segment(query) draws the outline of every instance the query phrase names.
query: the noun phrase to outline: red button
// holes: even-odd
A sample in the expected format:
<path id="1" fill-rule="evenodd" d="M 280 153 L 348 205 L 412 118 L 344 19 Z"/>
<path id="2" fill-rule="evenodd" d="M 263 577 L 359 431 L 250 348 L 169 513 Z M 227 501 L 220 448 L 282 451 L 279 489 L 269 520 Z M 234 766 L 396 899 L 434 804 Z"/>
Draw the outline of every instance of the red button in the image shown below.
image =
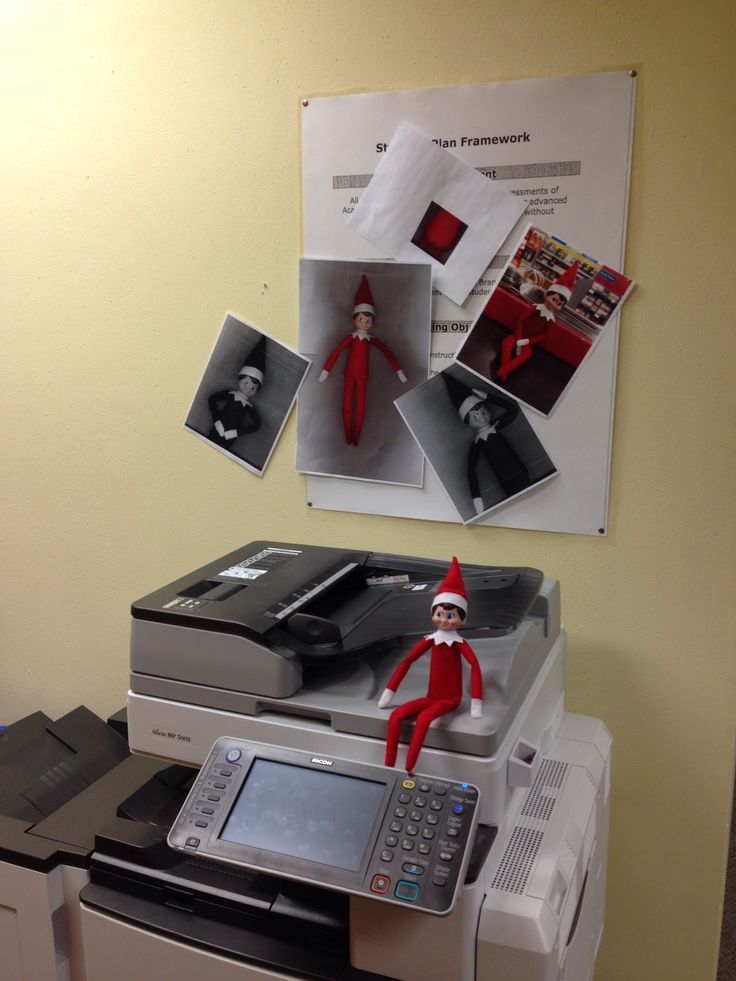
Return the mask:
<path id="1" fill-rule="evenodd" d="M 390 878 L 380 874 L 375 874 L 372 879 L 370 888 L 374 893 L 384 894 L 388 892 L 390 885 Z"/>

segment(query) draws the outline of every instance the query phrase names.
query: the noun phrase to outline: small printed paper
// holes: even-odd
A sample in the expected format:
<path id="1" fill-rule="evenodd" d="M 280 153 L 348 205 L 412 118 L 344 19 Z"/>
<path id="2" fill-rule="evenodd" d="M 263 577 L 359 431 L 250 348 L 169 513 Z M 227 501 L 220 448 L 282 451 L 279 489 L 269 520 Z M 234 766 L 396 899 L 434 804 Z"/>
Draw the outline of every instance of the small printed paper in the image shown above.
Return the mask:
<path id="1" fill-rule="evenodd" d="M 405 124 L 399 127 L 352 215 L 348 220 L 349 227 L 391 257 L 404 262 L 430 262 L 433 270 L 433 286 L 461 306 L 524 211 L 525 202 L 410 126 Z"/>
<path id="2" fill-rule="evenodd" d="M 509 502 L 531 492 L 556 475 L 556 468 L 517 402 L 488 385 L 483 386 L 475 376 L 459 365 L 452 365 L 397 400 L 396 406 L 426 457 L 428 463 L 455 507 L 464 525 L 476 521 Z"/>
<path id="3" fill-rule="evenodd" d="M 301 356 L 282 343 L 228 312 L 225 319 L 184 423 L 187 430 L 258 476 L 262 476 L 274 450 L 309 368 L 309 360 Z"/>
<path id="4" fill-rule="evenodd" d="M 431 334 L 431 271 L 429 265 L 374 261 L 360 262 L 304 258 L 300 265 L 300 352 L 314 363 L 299 398 L 296 470 L 313 474 L 419 487 L 423 481 L 423 457 L 393 404 L 397 396 L 428 377 Z"/>
<path id="5" fill-rule="evenodd" d="M 635 284 L 627 277 L 531 224 L 516 244 L 502 277 L 456 355 L 457 361 L 510 395 L 544 415 L 550 414 L 569 387 L 610 323 L 617 318 L 618 311 Z"/>

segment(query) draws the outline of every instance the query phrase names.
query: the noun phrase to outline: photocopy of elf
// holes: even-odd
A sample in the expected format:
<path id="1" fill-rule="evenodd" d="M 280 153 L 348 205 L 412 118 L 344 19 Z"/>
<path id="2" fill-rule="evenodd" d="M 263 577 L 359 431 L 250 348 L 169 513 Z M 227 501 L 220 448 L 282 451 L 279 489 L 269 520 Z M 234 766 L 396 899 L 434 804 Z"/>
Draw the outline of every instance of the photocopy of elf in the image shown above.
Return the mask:
<path id="1" fill-rule="evenodd" d="M 578 272 L 579 262 L 577 259 L 560 277 L 545 290 L 542 302 L 532 306 L 519 317 L 513 333 L 503 339 L 501 346 L 500 364 L 496 374 L 501 381 L 506 381 L 509 375 L 532 357 L 533 347 L 546 340 L 556 316 L 570 300 Z"/>
<path id="2" fill-rule="evenodd" d="M 456 708 L 463 698 L 463 659 L 471 666 L 471 717 L 477 719 L 482 715 L 482 677 L 477 657 L 468 643 L 457 633 L 467 615 L 467 594 L 458 561 L 453 557 L 451 566 L 432 603 L 432 620 L 436 628 L 435 632 L 425 636 L 401 661 L 379 699 L 378 708 L 385 708 L 390 704 L 399 686 L 414 662 L 430 651 L 430 670 L 428 688 L 425 696 L 395 708 L 389 719 L 386 743 L 385 766 L 393 767 L 396 762 L 401 723 L 406 719 L 415 717 L 415 727 L 408 749 L 405 766 L 407 773 L 413 772 L 431 722 Z"/>
<path id="3" fill-rule="evenodd" d="M 531 480 L 527 468 L 503 432 L 519 414 L 519 404 L 509 398 L 466 387 L 448 374 L 443 374 L 448 393 L 458 412 L 460 418 L 475 434 L 468 452 L 467 476 L 470 493 L 476 514 L 481 514 L 489 507 L 484 502 L 478 471 L 482 459 L 486 461 L 506 497 L 514 496 L 530 485 Z"/>
<path id="4" fill-rule="evenodd" d="M 265 338 L 261 337 L 238 372 L 237 389 L 217 392 L 208 399 L 213 425 L 208 437 L 211 441 L 224 448 L 229 449 L 238 437 L 257 431 L 261 425 L 260 416 L 253 402 L 263 383 L 265 375 Z"/>
<path id="5" fill-rule="evenodd" d="M 369 374 L 369 358 L 371 346 L 383 353 L 402 383 L 406 383 L 406 377 L 393 353 L 385 343 L 371 334 L 376 312 L 368 280 L 363 276 L 354 300 L 353 317 L 354 330 L 347 334 L 327 359 L 319 377 L 319 382 L 324 382 L 343 351 L 348 352 L 345 366 L 342 411 L 346 442 L 350 445 L 358 446 L 366 408 L 366 390 Z"/>

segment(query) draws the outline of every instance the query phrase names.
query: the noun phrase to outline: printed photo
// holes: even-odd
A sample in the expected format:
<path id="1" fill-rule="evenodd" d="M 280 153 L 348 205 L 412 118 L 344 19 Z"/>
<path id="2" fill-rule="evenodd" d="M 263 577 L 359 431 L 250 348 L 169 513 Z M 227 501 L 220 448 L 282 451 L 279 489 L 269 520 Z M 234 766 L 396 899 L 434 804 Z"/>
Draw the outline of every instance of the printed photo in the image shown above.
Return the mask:
<path id="1" fill-rule="evenodd" d="M 500 280 L 456 356 L 457 361 L 525 404 L 546 416 L 551 413 L 633 287 L 633 282 L 623 275 L 534 226 L 529 226 L 513 253 Z"/>
<path id="2" fill-rule="evenodd" d="M 530 491 L 557 474 L 556 468 L 525 416 L 518 402 L 490 386 L 483 387 L 478 378 L 458 364 L 453 364 L 397 400 L 396 406 L 465 524 L 475 521 L 497 508 Z"/>
<path id="3" fill-rule="evenodd" d="M 229 313 L 225 319 L 184 424 L 186 429 L 259 476 L 263 474 L 308 371 L 310 362 L 283 344 Z"/>
<path id="4" fill-rule="evenodd" d="M 315 365 L 299 397 L 296 470 L 313 474 L 415 486 L 423 485 L 423 457 L 393 404 L 400 394 L 428 377 L 431 334 L 431 271 L 429 265 L 374 261 L 359 262 L 302 258 L 300 266 L 300 352 Z"/>

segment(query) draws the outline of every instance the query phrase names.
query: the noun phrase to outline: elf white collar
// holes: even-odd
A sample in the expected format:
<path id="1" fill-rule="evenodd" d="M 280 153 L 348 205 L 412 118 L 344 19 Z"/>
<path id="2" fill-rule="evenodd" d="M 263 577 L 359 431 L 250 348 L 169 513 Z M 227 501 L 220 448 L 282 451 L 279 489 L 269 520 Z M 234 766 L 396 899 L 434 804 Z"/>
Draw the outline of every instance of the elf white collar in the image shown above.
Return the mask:
<path id="1" fill-rule="evenodd" d="M 496 434 L 497 423 L 495 422 L 485 427 L 477 433 L 474 439 L 474 442 L 478 442 L 480 440 L 486 441 L 490 435 Z"/>
<path id="2" fill-rule="evenodd" d="M 436 644 L 446 644 L 450 646 L 454 643 L 459 643 L 463 640 L 457 631 L 439 630 L 439 629 L 433 633 L 426 635 L 425 639 L 430 639 Z"/>
<path id="3" fill-rule="evenodd" d="M 234 400 L 244 406 L 247 405 L 251 405 L 248 399 L 240 392 L 231 390 L 230 393 L 233 397 Z"/>
<path id="4" fill-rule="evenodd" d="M 536 309 L 542 317 L 548 321 L 553 321 L 555 318 L 553 311 L 549 310 L 543 303 L 535 304 Z"/>
<path id="5" fill-rule="evenodd" d="M 352 332 L 352 337 L 356 339 L 361 340 L 370 341 L 370 336 L 368 332 L 357 329 Z"/>

